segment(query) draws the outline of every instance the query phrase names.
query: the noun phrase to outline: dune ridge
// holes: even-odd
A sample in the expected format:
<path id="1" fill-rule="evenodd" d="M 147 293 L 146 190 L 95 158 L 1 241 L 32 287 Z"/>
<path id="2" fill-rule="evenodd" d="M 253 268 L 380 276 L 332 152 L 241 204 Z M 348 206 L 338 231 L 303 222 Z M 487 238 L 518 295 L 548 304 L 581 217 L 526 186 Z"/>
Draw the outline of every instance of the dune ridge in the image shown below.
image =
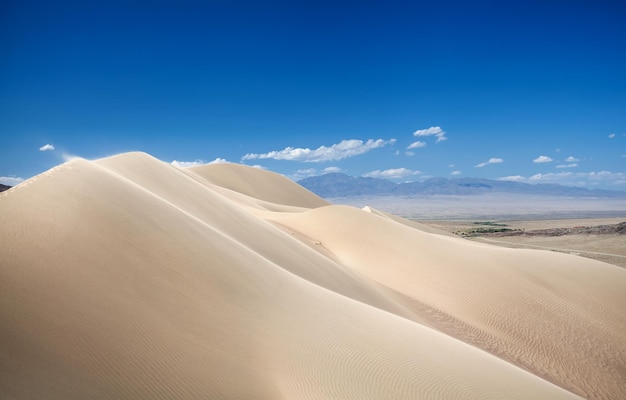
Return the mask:
<path id="1" fill-rule="evenodd" d="M 74 159 L 0 194 L 2 261 L 0 268 L 0 398 L 253 399 L 388 399 L 615 398 L 625 397 L 626 341 L 621 333 L 626 325 L 626 271 L 607 264 L 549 252 L 505 249 L 454 238 L 381 212 L 333 205 L 278 174 L 239 165 L 221 164 L 179 169 L 143 153 L 128 153 L 94 161 Z"/>

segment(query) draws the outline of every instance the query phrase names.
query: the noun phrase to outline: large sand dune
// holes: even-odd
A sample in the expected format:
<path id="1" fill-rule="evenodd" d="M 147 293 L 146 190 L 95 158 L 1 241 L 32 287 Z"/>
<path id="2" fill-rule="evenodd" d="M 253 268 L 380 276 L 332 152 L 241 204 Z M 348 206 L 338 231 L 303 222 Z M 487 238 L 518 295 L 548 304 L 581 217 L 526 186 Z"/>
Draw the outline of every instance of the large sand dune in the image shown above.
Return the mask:
<path id="1" fill-rule="evenodd" d="M 210 165 L 181 170 L 143 153 L 130 153 L 94 161 L 75 159 L 0 194 L 0 399 L 96 399 L 504 399 L 626 398 L 626 270 L 583 258 L 542 251 L 506 249 L 455 238 L 374 210 L 331 205 L 278 174 L 233 164 Z"/>

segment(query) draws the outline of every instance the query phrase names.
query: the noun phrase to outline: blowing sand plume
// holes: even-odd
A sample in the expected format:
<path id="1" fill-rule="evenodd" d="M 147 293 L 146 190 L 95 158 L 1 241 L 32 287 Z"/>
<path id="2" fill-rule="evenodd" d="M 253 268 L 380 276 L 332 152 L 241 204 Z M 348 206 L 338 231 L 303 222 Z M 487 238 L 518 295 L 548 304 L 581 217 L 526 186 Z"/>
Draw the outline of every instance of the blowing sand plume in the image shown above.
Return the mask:
<path id="1" fill-rule="evenodd" d="M 0 398 L 15 399 L 380 399 L 611 399 L 626 398 L 626 310 L 626 271 L 604 263 L 551 252 L 499 248 L 445 235 L 381 212 L 333 205 L 278 174 L 239 165 L 221 164 L 179 169 L 143 153 L 129 153 L 94 161 L 75 159 L 0 194 L 0 240 L 3 260 L 0 265 Z"/>

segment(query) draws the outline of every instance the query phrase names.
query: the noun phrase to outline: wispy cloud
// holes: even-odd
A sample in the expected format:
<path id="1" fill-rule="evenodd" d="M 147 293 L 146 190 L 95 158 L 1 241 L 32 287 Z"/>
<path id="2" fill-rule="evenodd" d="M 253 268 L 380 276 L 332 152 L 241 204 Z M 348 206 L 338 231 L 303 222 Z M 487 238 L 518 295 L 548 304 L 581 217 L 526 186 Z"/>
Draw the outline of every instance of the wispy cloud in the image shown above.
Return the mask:
<path id="1" fill-rule="evenodd" d="M 527 180 L 528 179 L 520 175 L 511 175 L 513 176 L 508 176 L 499 178 L 498 180 L 503 181 L 519 182 L 523 182 Z"/>
<path id="2" fill-rule="evenodd" d="M 552 158 L 547 156 L 541 155 L 533 160 L 533 163 L 548 163 L 554 161 Z"/>
<path id="3" fill-rule="evenodd" d="M 614 133 L 612 133 L 608 135 L 608 138 L 612 139 L 616 137 L 616 134 Z"/>
<path id="4" fill-rule="evenodd" d="M 319 174 L 315 168 L 309 168 L 307 169 L 300 169 L 293 173 L 287 176 L 291 179 L 296 182 L 309 177 L 316 176 Z"/>
<path id="5" fill-rule="evenodd" d="M 335 166 L 331 166 L 326 168 L 321 172 L 324 173 L 338 173 L 343 171 L 342 168 L 340 168 Z"/>
<path id="6" fill-rule="evenodd" d="M 527 177 L 518 175 L 500 178 L 499 180 L 523 182 L 535 184 L 540 183 L 554 183 L 569 186 L 576 186 L 592 188 L 610 188 L 620 190 L 626 189 L 626 172 L 613 172 L 609 171 L 587 172 L 575 172 L 563 172 L 542 174 L 540 173 Z"/>
<path id="7" fill-rule="evenodd" d="M 12 176 L 0 176 L 0 184 L 11 186 L 14 186 L 24 181 L 24 179 L 20 177 Z"/>
<path id="8" fill-rule="evenodd" d="M 71 160 L 83 158 L 81 157 L 70 153 L 64 152 L 62 152 L 61 157 L 65 163 L 66 162 L 71 161 Z"/>
<path id="9" fill-rule="evenodd" d="M 572 156 L 570 156 L 566 158 L 565 161 L 568 162 L 573 163 L 571 162 L 576 162 L 580 161 L 580 160 Z"/>
<path id="10" fill-rule="evenodd" d="M 180 168 L 187 168 L 201 165 L 210 164 L 228 163 L 228 161 L 222 158 L 217 157 L 215 160 L 208 162 L 204 160 L 184 161 L 173 160 L 171 163 L 174 166 Z"/>
<path id="11" fill-rule="evenodd" d="M 491 158 L 487 161 L 478 164 L 474 167 L 481 168 L 487 165 L 501 163 L 505 161 L 501 158 Z"/>
<path id="12" fill-rule="evenodd" d="M 364 174 L 361 176 L 368 177 L 387 179 L 397 179 L 415 175 L 421 174 L 421 172 L 405 168 L 394 168 L 396 169 L 378 170 L 372 171 Z"/>
<path id="13" fill-rule="evenodd" d="M 556 168 L 573 168 L 578 166 L 578 164 L 576 163 L 572 163 L 568 164 L 561 164 L 556 166 Z"/>
<path id="14" fill-rule="evenodd" d="M 446 133 L 447 132 L 443 131 L 441 127 L 438 126 L 434 126 L 426 129 L 421 129 L 414 132 L 413 135 L 416 137 L 432 136 L 436 136 L 437 138 L 436 143 L 440 142 L 441 141 L 447 140 Z"/>
<path id="15" fill-rule="evenodd" d="M 170 163 L 174 166 L 180 168 L 187 168 L 206 164 L 206 161 L 202 160 L 188 161 L 182 161 L 174 160 Z"/>
<path id="16" fill-rule="evenodd" d="M 55 150 L 55 147 L 51 144 L 45 144 L 39 148 L 39 151 L 50 151 Z"/>
<path id="17" fill-rule="evenodd" d="M 321 146 L 316 149 L 288 147 L 282 150 L 259 154 L 255 153 L 249 153 L 243 156 L 242 160 L 265 159 L 285 160 L 305 162 L 320 162 L 341 160 L 363 154 L 371 150 L 395 143 L 396 139 L 385 140 L 381 139 L 374 140 L 370 139 L 365 142 L 355 139 L 343 140 L 339 143 L 328 146 Z"/>
<path id="18" fill-rule="evenodd" d="M 461 175 L 461 171 L 456 170 L 451 172 L 450 171 L 450 175 L 455 176 Z"/>
<path id="19" fill-rule="evenodd" d="M 427 145 L 425 142 L 421 141 L 416 141 L 412 143 L 407 147 L 408 150 L 412 149 L 421 148 L 425 147 Z"/>

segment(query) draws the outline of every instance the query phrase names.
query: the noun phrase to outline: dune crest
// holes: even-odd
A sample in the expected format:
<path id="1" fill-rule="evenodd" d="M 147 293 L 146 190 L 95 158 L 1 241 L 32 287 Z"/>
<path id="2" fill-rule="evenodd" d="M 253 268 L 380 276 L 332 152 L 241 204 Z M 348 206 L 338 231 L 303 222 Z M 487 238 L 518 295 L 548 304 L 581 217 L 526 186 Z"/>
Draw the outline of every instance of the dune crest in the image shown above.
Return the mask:
<path id="1" fill-rule="evenodd" d="M 129 153 L 94 161 L 74 159 L 0 195 L 2 262 L 0 266 L 0 397 L 65 399 L 104 398 L 356 399 L 371 398 L 406 399 L 528 399 L 625 398 L 626 341 L 621 333 L 626 325 L 626 271 L 599 262 L 547 252 L 503 249 L 450 237 L 378 211 L 332 205 L 278 174 L 233 164 L 210 165 L 181 170 L 144 153 Z"/>

